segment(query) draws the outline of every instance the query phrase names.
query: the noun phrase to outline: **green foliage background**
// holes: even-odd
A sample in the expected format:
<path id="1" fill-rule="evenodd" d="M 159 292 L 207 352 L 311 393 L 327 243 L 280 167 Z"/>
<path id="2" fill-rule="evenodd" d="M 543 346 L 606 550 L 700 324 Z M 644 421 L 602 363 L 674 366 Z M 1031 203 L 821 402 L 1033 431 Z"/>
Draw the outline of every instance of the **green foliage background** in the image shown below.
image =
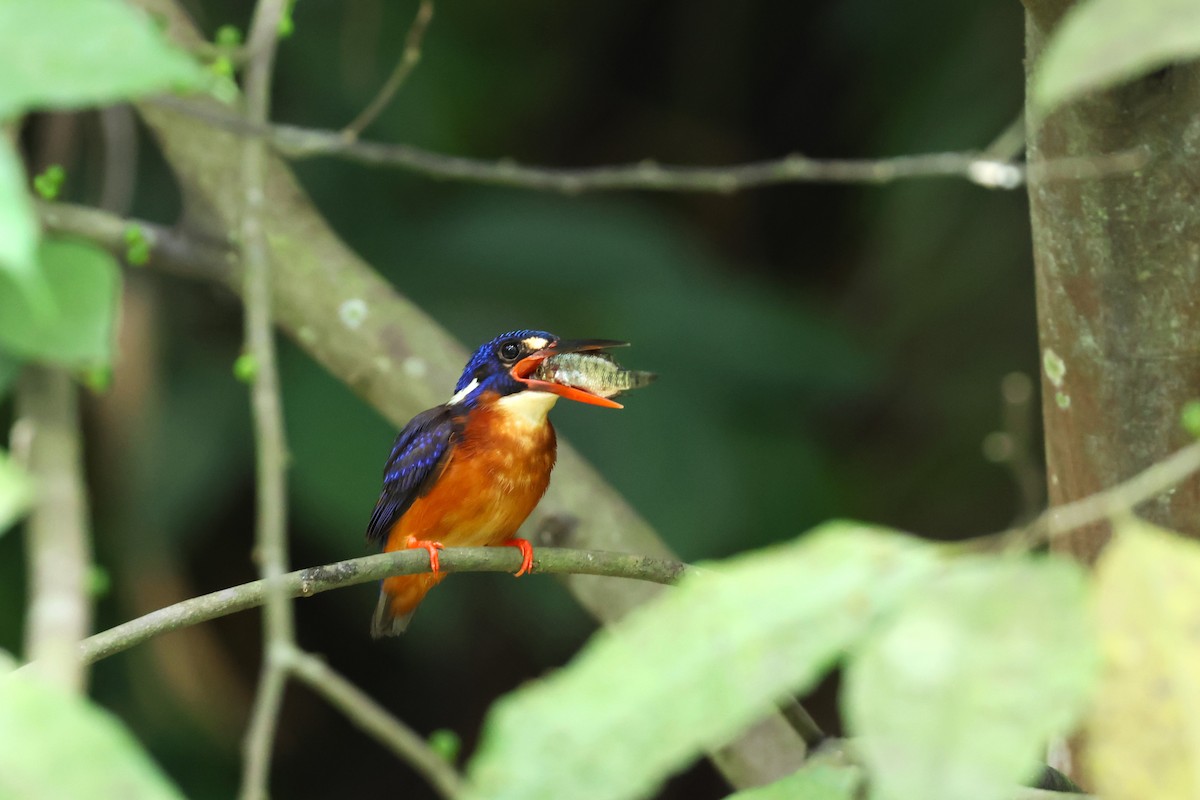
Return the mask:
<path id="1" fill-rule="evenodd" d="M 543 327 L 568 336 L 607 336 L 635 343 L 622 360 L 663 376 L 617 415 L 580 407 L 556 410 L 556 423 L 687 560 L 717 558 L 787 540 L 830 516 L 850 516 L 951 539 L 1002 528 L 1020 511 L 1011 476 L 982 457 L 981 440 L 1000 425 L 999 379 L 1013 370 L 1036 372 L 1036 330 L 1024 193 L 990 193 L 960 181 L 912 182 L 881 188 L 793 186 L 722 196 L 613 194 L 570 197 L 432 181 L 415 175 L 315 160 L 296 167 L 305 187 L 342 236 L 408 295 L 471 345 L 510 327 Z M 1022 105 L 1022 12 L 1019 5 L 922 0 L 920 9 L 855 0 L 796 4 L 692 2 L 569 4 L 524 0 L 515 4 L 439 5 L 417 72 L 367 136 L 463 155 L 569 166 L 638 161 L 722 164 L 784 155 L 863 157 L 983 147 L 1009 123 Z M 178 599 L 249 579 L 253 487 L 246 393 L 230 372 L 241 345 L 241 306 L 211 288 L 127 271 L 126 330 L 109 393 L 89 407 L 89 454 L 99 562 L 113 578 L 98 615 L 102 628 Z M 298 605 L 300 638 L 421 732 L 452 728 L 473 746 L 490 701 L 571 656 L 592 626 L 553 581 L 474 576 L 449 582 L 431 597 L 402 641 L 375 644 L 365 636 L 373 590 L 335 592 Z M 256 665 L 258 618 L 240 614 L 102 662 L 94 671 L 95 697 L 121 717 L 189 797 L 230 797 L 236 786 L 240 737 Z M 298 351 L 284 349 L 285 404 L 292 455 L 294 563 L 311 564 L 358 555 L 393 430 Z M 397 58 L 415 2 L 299 0 L 293 34 L 280 49 L 273 116 L 281 122 L 336 129 L 367 104 Z M 273 785 L 278 797 L 428 790 L 333 711 L 296 687 L 284 713 Z M 0 537 L 0 648 L 20 651 L 23 584 L 21 539 Z M 181 206 L 166 167 L 143 139 L 133 214 L 170 224 Z M 95 203 L 100 181 L 97 153 L 85 145 L 70 154 L 62 198 Z M 209 36 L 222 24 L 247 25 L 248 3 L 189 2 Z M 721 797 L 725 790 L 701 765 L 668 786 L 665 797 Z M 1022 592 L 1030 586 L 993 564 L 974 585 Z M 865 644 L 856 671 L 886 664 L 887 628 Z M 894 708 L 879 700 L 853 705 L 886 730 L 890 714 L 907 714 L 901 692 Z M 790 662 L 811 682 L 847 644 L 842 631 L 818 663 Z M 837 726 L 832 683 L 813 706 L 824 726 Z M 1046 596 L 1079 602 L 1073 576 L 1047 583 Z M 949 579 L 933 587 L 968 608 L 970 594 Z M 1042 631 L 1049 647 L 1080 628 Z M 81 131 L 94 136 L 95 118 L 80 116 Z M 910 623 L 932 609 L 908 607 Z M 25 132 L 35 142 L 44 117 Z"/>

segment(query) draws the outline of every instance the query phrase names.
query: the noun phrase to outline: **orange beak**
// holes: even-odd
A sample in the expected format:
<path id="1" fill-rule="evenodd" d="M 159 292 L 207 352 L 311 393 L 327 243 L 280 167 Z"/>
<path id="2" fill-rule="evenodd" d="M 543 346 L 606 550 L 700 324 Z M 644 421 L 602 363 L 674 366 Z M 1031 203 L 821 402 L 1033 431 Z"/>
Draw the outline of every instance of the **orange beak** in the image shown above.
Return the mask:
<path id="1" fill-rule="evenodd" d="M 609 408 L 624 408 L 621 404 L 609 399 L 578 388 L 552 382 L 533 379 L 529 377 L 543 360 L 557 354 L 594 351 L 617 347 L 628 346 L 628 342 L 600 339 L 559 341 L 517 362 L 511 370 L 512 376 L 532 390 L 548 392 L 578 402 Z"/>

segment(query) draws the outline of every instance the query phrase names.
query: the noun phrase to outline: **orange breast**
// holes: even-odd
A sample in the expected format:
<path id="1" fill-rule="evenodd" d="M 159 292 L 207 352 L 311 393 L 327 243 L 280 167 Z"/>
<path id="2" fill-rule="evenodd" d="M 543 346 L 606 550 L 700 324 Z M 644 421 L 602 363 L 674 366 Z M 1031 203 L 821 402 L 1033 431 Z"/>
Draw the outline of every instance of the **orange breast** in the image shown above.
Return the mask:
<path id="1" fill-rule="evenodd" d="M 385 550 L 403 549 L 410 537 L 441 542 L 448 546 L 494 546 L 513 536 L 546 491 L 556 456 L 556 439 L 552 426 L 544 421 L 539 425 L 515 424 L 504 415 L 488 407 L 480 407 L 474 411 L 444 470 L 430 491 L 415 501 L 392 529 Z"/>

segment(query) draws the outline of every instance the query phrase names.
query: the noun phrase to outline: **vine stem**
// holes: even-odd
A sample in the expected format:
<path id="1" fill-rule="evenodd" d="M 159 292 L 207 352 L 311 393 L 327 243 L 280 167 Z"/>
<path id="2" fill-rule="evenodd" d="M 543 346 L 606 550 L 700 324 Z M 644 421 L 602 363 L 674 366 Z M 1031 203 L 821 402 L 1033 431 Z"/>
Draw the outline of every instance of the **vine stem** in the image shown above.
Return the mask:
<path id="1" fill-rule="evenodd" d="M 245 800 L 264 800 L 268 795 L 271 754 L 288 675 L 288 659 L 295 647 L 293 610 L 282 578 L 287 571 L 285 441 L 271 314 L 271 275 L 269 254 L 262 223 L 268 156 L 264 141 L 249 137 L 242 142 L 242 184 L 243 210 L 240 229 L 241 258 L 245 271 L 246 349 L 255 366 L 251 397 L 256 443 L 257 481 L 256 553 L 265 596 L 263 665 L 244 745 L 244 764 L 240 796 Z M 285 9 L 285 0 L 258 0 L 252 20 L 248 48 L 252 55 L 245 71 L 245 119 L 252 124 L 265 124 L 268 119 L 271 79 L 280 21 Z"/>

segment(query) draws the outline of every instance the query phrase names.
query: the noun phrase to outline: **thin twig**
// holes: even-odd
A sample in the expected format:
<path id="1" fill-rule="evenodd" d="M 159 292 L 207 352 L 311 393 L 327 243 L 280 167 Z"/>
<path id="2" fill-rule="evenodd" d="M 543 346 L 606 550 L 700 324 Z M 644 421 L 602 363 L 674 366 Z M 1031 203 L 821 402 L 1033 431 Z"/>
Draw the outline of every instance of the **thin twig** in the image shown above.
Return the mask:
<path id="1" fill-rule="evenodd" d="M 356 140 L 363 130 L 370 125 L 390 102 L 420 61 L 422 53 L 421 48 L 424 36 L 433 15 L 433 0 L 421 0 L 415 17 L 410 27 L 400 59 L 388 79 L 373 100 L 354 120 L 342 129 L 341 134 L 348 140 Z"/>
<path id="2" fill-rule="evenodd" d="M 263 140 L 249 137 L 243 142 L 241 251 L 245 270 L 246 344 L 255 364 L 255 376 L 251 392 L 257 455 L 257 499 L 256 550 L 266 595 L 263 666 L 244 746 L 245 758 L 240 796 L 246 800 L 267 798 L 272 748 L 287 677 L 287 656 L 294 646 L 294 623 L 291 604 L 282 577 L 287 572 L 285 445 L 271 315 L 271 283 L 269 254 L 262 223 L 268 155 Z M 260 0 L 255 8 L 248 47 L 252 55 L 245 73 L 245 116 L 250 123 L 262 125 L 268 120 L 271 79 L 279 22 L 285 9 L 285 0 Z"/>
<path id="3" fill-rule="evenodd" d="M 1051 539 L 1078 528 L 1133 511 L 1139 505 L 1174 487 L 1200 469 L 1200 441 L 1190 444 L 1132 477 L 1110 488 L 1076 501 L 1049 509 L 1030 525 L 1029 529 Z"/>
<path id="4" fill-rule="evenodd" d="M 90 664 L 108 657 L 162 634 L 263 605 L 265 581 L 258 580 L 173 604 L 89 637 L 80 645 L 83 661 Z M 559 548 L 534 548 L 534 574 L 583 575 L 625 578 L 663 584 L 674 583 L 691 568 L 681 562 L 633 554 Z M 289 597 L 308 597 L 330 590 L 380 580 L 388 576 L 429 572 L 428 557 L 421 551 L 406 550 L 353 559 L 294 571 L 285 575 L 282 582 Z M 520 563 L 520 554 L 511 548 L 448 548 L 440 552 L 440 567 L 445 572 L 515 572 Z"/>
<path id="5" fill-rule="evenodd" d="M 408 145 L 349 140 L 340 132 L 285 125 L 255 125 L 242 118 L 176 98 L 164 97 L 152 102 L 240 135 L 266 137 L 282 155 L 295 160 L 325 155 L 374 166 L 404 169 L 435 178 L 571 194 L 617 190 L 728 193 L 766 186 L 797 183 L 884 184 L 904 179 L 961 178 L 986 188 L 1015 189 L 1027 182 L 1089 179 L 1133 172 L 1148 165 L 1151 155 L 1141 150 L 1056 159 L 1031 165 L 987 157 L 976 152 L 952 152 L 910 155 L 879 159 L 816 159 L 796 153 L 772 160 L 717 167 L 666 165 L 650 159 L 633 164 L 572 169 L 523 165 L 510 159 L 482 160 L 447 155 Z"/>
<path id="6" fill-rule="evenodd" d="M 16 394 L 16 410 L 22 426 L 30 435 L 27 466 L 37 482 L 35 504 L 26 526 L 29 573 L 29 601 L 26 626 L 26 657 L 40 664 L 37 671 L 62 688 L 80 693 L 86 685 L 86 665 L 78 649 L 91 625 L 91 602 L 87 584 L 91 559 L 87 500 L 84 486 L 77 390 L 65 370 L 28 364 L 19 379 Z"/>
<path id="7" fill-rule="evenodd" d="M 442 797 L 451 800 L 461 794 L 463 779 L 454 766 L 431 749 L 425 740 L 381 706 L 372 698 L 319 658 L 310 654 L 296 652 L 291 663 L 291 672 L 321 695 L 332 705 L 339 709 L 355 724 L 394 752 L 400 759 L 414 767 Z"/>
<path id="8" fill-rule="evenodd" d="M 1200 470 L 1200 441 L 1188 445 L 1130 478 L 1109 488 L 1072 502 L 1047 509 L 1027 525 L 976 538 L 944 545 L 947 552 L 974 552 L 998 550 L 1026 551 L 1078 528 L 1134 512 L 1137 506 L 1167 491 Z"/>

